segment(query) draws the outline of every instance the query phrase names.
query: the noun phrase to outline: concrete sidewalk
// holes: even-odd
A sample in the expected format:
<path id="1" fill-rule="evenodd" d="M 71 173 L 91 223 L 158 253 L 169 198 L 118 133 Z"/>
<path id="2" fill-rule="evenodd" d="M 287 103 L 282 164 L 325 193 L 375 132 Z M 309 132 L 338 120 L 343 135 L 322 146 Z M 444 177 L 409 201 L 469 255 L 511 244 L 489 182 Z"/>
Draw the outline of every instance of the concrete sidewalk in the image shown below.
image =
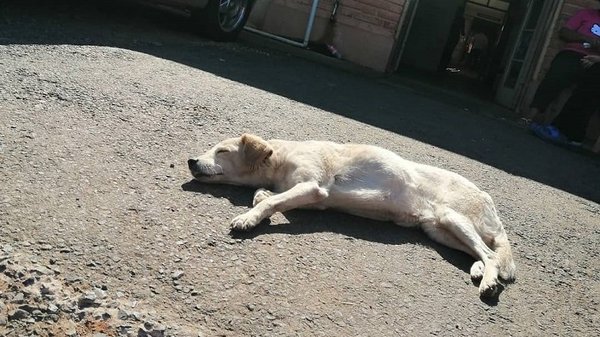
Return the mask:
<path id="1" fill-rule="evenodd" d="M 375 71 L 342 59 L 337 59 L 309 49 L 295 46 L 247 31 L 241 31 L 240 42 L 257 47 L 274 50 L 297 57 L 328 66 L 329 67 L 376 80 L 381 83 L 406 90 L 410 90 L 417 94 L 445 102 L 475 112 L 485 113 L 489 116 L 511 121 L 516 123 L 519 118 L 516 113 L 487 99 L 483 99 L 474 94 L 455 88 L 445 87 L 433 79 L 434 75 L 419 74 L 418 72 L 396 72 L 387 74 Z"/>

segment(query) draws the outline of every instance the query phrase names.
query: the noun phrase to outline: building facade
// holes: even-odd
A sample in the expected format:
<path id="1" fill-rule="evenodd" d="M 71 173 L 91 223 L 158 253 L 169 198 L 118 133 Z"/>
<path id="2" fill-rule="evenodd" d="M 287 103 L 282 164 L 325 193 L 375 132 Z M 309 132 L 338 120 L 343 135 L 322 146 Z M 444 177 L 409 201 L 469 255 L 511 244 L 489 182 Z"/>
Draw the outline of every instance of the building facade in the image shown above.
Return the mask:
<path id="1" fill-rule="evenodd" d="M 318 9 L 310 35 L 311 42 L 316 43 L 334 45 L 346 60 L 383 72 L 387 70 L 387 64 L 397 40 L 398 25 L 403 21 L 403 17 L 406 13 L 404 4 L 409 0 L 319 0 Z M 308 18 L 314 0 L 257 0 L 250 19 L 248 25 L 266 32 L 293 39 L 301 40 L 306 31 Z"/>
<path id="2" fill-rule="evenodd" d="M 478 89 L 484 88 L 487 98 L 520 114 L 524 112 L 556 53 L 561 49 L 563 43 L 558 36 L 558 31 L 566 19 L 582 8 L 600 8 L 600 1 L 592 0 L 257 0 L 248 25 L 258 30 L 293 40 L 301 41 L 308 31 L 310 38 L 309 47 L 333 46 L 345 60 L 382 72 L 389 73 L 410 69 L 426 72 L 450 73 L 456 78 L 474 82 Z M 313 25 L 309 25 L 311 9 L 317 4 Z"/>

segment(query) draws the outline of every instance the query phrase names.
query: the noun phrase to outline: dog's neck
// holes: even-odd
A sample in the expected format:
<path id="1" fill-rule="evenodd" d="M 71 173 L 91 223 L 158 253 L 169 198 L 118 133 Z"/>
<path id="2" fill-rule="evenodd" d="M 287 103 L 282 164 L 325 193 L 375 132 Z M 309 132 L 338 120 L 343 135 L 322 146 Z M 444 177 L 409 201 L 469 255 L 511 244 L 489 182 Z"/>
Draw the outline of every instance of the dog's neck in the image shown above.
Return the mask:
<path id="1" fill-rule="evenodd" d="M 253 181 L 260 187 L 271 188 L 276 187 L 273 182 L 279 181 L 277 175 L 282 175 L 282 166 L 283 160 L 277 150 L 275 150 L 272 155 L 259 165 L 257 167 L 252 174 Z"/>

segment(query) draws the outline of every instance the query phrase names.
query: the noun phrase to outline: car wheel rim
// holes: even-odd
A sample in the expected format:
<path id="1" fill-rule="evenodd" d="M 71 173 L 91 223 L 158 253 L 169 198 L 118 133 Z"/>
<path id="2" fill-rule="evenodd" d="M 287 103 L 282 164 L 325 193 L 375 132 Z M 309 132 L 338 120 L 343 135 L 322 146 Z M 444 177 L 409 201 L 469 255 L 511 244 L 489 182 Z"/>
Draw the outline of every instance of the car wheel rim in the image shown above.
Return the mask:
<path id="1" fill-rule="evenodd" d="M 247 9 L 248 5 L 248 0 L 220 0 L 219 5 L 219 25 L 223 31 L 230 32 L 236 30 L 242 23 L 246 14 Z"/>

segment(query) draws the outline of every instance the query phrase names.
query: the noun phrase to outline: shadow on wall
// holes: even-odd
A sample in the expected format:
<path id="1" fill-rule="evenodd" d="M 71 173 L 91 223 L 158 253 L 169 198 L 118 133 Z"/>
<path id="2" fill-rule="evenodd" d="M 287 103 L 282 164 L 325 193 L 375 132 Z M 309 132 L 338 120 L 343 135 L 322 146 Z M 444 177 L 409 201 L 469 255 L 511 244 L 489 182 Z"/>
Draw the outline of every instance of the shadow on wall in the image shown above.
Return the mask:
<path id="1" fill-rule="evenodd" d="M 62 0 L 58 1 L 26 0 L 22 1 L 7 1 L 0 3 L 0 44 L 61 44 L 113 46 L 142 52 L 184 64 L 337 114 L 357 120 L 457 153 L 516 175 L 527 177 L 594 201 L 600 201 L 600 158 L 569 151 L 543 143 L 533 138 L 514 126 L 486 116 L 491 106 L 440 97 L 431 92 L 424 96 L 406 88 L 400 88 L 380 79 L 368 78 L 272 52 L 268 58 L 260 53 L 250 53 L 226 47 L 218 43 L 204 43 L 201 47 L 196 42 L 199 38 L 190 34 L 185 20 L 175 15 L 134 5 L 124 5 L 116 1 L 88 1 Z M 228 58 L 226 63 L 219 61 L 224 57 Z"/>

